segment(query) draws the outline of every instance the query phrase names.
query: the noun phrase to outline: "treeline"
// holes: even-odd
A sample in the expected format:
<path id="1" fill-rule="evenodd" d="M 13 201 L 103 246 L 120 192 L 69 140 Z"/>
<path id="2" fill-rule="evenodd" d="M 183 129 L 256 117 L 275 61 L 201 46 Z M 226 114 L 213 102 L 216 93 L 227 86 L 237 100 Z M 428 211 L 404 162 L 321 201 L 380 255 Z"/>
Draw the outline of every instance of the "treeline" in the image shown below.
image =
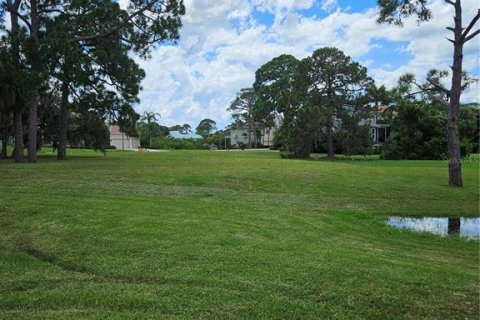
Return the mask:
<path id="1" fill-rule="evenodd" d="M 57 159 L 66 159 L 67 141 L 74 145 L 84 145 L 104 150 L 109 144 L 106 122 L 118 124 L 124 133 L 136 136 L 136 126 L 139 116 L 131 106 L 138 101 L 141 80 L 145 77 L 145 73 L 132 58 L 132 53 L 143 58 L 148 58 L 152 48 L 163 42 L 178 40 L 182 16 L 186 11 L 182 0 L 131 0 L 127 9 L 122 9 L 116 1 L 94 0 L 50 1 L 32 0 L 28 1 L 6 0 L 0 2 L 0 138 L 3 146 L 0 157 L 7 158 L 7 142 L 14 139 L 14 150 L 12 156 L 18 163 L 24 161 L 24 145 L 28 150 L 28 160 L 35 163 L 37 150 L 44 145 L 50 144 L 57 149 Z M 3 24 L 7 14 L 11 22 L 8 27 Z"/>
<path id="2" fill-rule="evenodd" d="M 383 86 L 376 86 L 374 80 L 368 76 L 367 68 L 356 62 L 336 48 L 322 48 L 317 50 L 309 57 L 299 60 L 290 55 L 282 55 L 271 60 L 256 71 L 253 87 L 241 89 L 229 108 L 237 126 L 247 126 L 250 132 L 254 132 L 259 128 L 273 126 L 278 118 L 282 120 L 275 136 L 276 145 L 285 151 L 283 155 L 287 157 L 306 158 L 313 152 L 326 152 L 329 158 L 334 158 L 337 151 L 347 155 L 380 152 L 385 159 L 447 159 L 447 111 L 435 91 L 430 89 L 432 83 L 437 84 L 445 75 L 432 70 L 427 76 L 428 84 L 421 84 L 411 75 L 405 75 L 400 79 L 396 88 L 388 90 Z M 462 108 L 460 123 L 462 153 L 478 152 L 478 107 Z M 374 146 L 369 124 L 373 119 L 389 126 L 390 137 L 384 145 Z"/>
<path id="3" fill-rule="evenodd" d="M 187 123 L 180 125 L 176 125 L 169 127 L 163 126 L 155 122 L 161 117 L 159 113 L 145 112 L 137 125 L 137 131 L 139 138 L 141 147 L 156 149 L 174 149 L 178 150 L 183 149 L 191 150 L 210 149 L 215 145 L 218 149 L 222 144 L 221 135 L 223 136 L 223 141 L 225 135 L 222 130 L 218 131 L 214 120 L 206 118 L 200 121 L 194 132 L 191 125 Z M 175 131 L 184 136 L 176 137 L 171 137 L 169 133 Z M 202 138 L 200 139 L 196 138 L 192 139 L 190 135 L 193 132 Z"/>

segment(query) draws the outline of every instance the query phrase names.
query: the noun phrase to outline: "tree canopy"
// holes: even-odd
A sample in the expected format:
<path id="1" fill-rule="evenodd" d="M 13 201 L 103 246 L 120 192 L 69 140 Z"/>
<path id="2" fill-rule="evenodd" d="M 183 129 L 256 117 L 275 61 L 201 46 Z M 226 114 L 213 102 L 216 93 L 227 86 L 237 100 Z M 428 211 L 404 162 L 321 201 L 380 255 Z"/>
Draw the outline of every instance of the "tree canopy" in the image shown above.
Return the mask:
<path id="1" fill-rule="evenodd" d="M 204 137 L 205 138 L 211 134 L 216 130 L 216 122 L 213 120 L 207 118 L 200 121 L 199 125 L 196 128 L 196 133 Z"/>

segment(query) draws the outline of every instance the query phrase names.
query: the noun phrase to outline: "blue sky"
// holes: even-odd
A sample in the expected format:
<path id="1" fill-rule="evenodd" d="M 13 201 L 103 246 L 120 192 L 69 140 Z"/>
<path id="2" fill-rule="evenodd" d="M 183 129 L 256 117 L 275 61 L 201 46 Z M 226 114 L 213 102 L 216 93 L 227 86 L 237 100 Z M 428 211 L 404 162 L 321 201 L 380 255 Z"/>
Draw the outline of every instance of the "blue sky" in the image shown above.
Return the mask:
<path id="1" fill-rule="evenodd" d="M 309 55 L 316 49 L 327 46 L 338 47 L 355 60 L 368 67 L 369 73 L 378 83 L 393 87 L 400 75 L 410 72 L 422 77 L 431 68 L 447 69 L 451 61 L 452 49 L 445 37 L 450 36 L 445 28 L 452 23 L 452 9 L 442 0 L 429 0 L 435 18 L 419 27 L 414 20 L 406 21 L 404 28 L 375 24 L 376 13 L 376 1 L 372 0 L 203 0 L 185 0 L 187 13 L 183 20 L 184 25 L 181 31 L 181 38 L 176 46 L 160 46 L 149 61 L 137 60 L 147 73 L 140 98 L 142 102 L 135 107 L 138 112 L 153 111 L 160 113 L 162 117 L 159 122 L 164 125 L 189 123 L 194 129 L 203 118 L 212 118 L 220 129 L 232 121 L 226 110 L 239 89 L 253 85 L 255 71 L 262 65 L 280 54 L 289 53 L 300 59 Z M 478 38 L 465 47 L 465 69 L 479 75 L 479 42 Z M 469 19 L 478 8 L 478 0 L 463 0 L 465 20 Z M 464 102 L 479 101 L 480 91 L 478 85 L 464 95 Z M 120 0 L 121 5 L 126 5 L 129 0 Z"/>

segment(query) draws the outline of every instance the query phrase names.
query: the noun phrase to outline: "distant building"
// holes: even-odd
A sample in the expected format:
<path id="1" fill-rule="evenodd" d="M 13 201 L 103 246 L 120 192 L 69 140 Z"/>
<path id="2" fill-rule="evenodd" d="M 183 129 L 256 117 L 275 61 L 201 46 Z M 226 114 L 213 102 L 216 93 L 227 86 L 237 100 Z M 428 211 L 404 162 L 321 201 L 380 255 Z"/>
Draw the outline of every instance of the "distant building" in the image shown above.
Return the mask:
<path id="1" fill-rule="evenodd" d="M 140 142 L 138 138 L 132 137 L 121 131 L 120 127 L 117 125 L 109 125 L 110 139 L 110 145 L 115 147 L 116 149 L 123 150 L 131 150 L 138 149 L 140 146 Z"/>
<path id="2" fill-rule="evenodd" d="M 283 122 L 283 118 L 280 114 L 276 113 L 273 116 L 273 126 L 267 127 L 264 128 L 260 130 L 260 142 L 263 146 L 267 147 L 271 147 L 275 145 L 274 144 L 275 135 L 278 129 L 282 126 Z"/>
<path id="3" fill-rule="evenodd" d="M 385 106 L 379 106 L 377 112 L 371 118 L 360 121 L 360 125 L 370 126 L 370 135 L 373 141 L 376 145 L 385 143 L 390 134 L 390 126 L 386 122 L 385 117 L 384 119 L 383 114 L 387 107 Z"/>
<path id="4" fill-rule="evenodd" d="M 273 120 L 273 125 L 268 127 L 258 126 L 252 126 L 251 133 L 251 138 L 252 146 L 270 147 L 274 145 L 274 140 L 276 131 L 282 126 L 283 118 L 279 114 L 275 114 Z M 248 142 L 249 128 L 247 124 L 231 129 L 230 138 L 231 136 L 231 145 L 239 147 L 243 144 L 244 146 L 248 146 L 249 140 Z"/>
<path id="5" fill-rule="evenodd" d="M 242 127 L 232 128 L 230 131 L 231 145 L 235 147 L 246 146 L 249 144 L 248 135 L 249 137 L 249 130 L 248 126 L 240 126 Z M 254 134 L 254 130 L 252 129 L 251 129 L 251 141 L 253 145 L 255 140 Z"/>
<path id="6" fill-rule="evenodd" d="M 189 132 L 174 131 L 170 131 L 168 136 L 174 139 L 178 139 L 183 140 L 187 139 L 196 140 L 202 140 L 203 138 L 203 137 L 197 134 Z"/>
<path id="7" fill-rule="evenodd" d="M 274 145 L 274 140 L 277 129 L 276 127 L 267 127 L 260 130 L 260 144 L 266 147 L 270 147 Z"/>

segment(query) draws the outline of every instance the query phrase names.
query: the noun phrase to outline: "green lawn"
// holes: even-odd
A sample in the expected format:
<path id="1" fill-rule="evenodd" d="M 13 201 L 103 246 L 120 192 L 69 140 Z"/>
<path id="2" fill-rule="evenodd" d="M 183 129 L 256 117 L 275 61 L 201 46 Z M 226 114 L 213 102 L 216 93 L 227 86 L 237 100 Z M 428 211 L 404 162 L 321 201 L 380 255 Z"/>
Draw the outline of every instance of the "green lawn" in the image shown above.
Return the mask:
<path id="1" fill-rule="evenodd" d="M 447 187 L 447 163 L 439 161 L 382 161 L 378 160 L 312 161 L 286 160 L 271 152 L 227 152 L 177 151 L 158 153 L 109 152 L 106 157 L 89 151 L 73 151 L 71 160 L 59 163 L 46 151 L 37 164 L 15 164 L 8 161 L 0 162 L 2 181 L 0 185 L 0 319 L 186 319 L 190 318 L 295 319 L 478 319 L 480 291 L 479 242 L 397 230 L 384 225 L 388 215 L 479 216 L 479 160 L 465 163 L 463 168 L 465 188 Z"/>

